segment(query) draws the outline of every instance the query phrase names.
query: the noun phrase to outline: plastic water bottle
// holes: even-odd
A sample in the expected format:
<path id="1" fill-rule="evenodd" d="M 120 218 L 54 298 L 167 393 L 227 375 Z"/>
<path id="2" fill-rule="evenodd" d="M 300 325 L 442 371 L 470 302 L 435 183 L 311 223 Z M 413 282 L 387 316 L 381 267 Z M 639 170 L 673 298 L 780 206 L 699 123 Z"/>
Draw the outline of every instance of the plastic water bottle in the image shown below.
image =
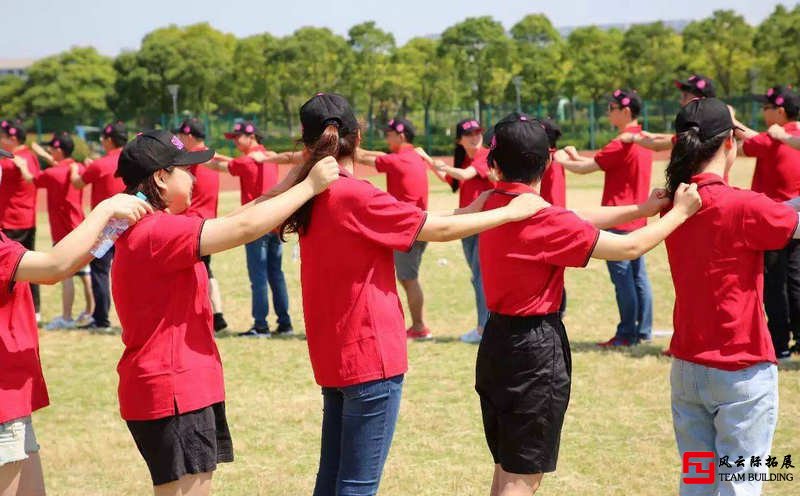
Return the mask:
<path id="1" fill-rule="evenodd" d="M 89 252 L 96 258 L 101 258 L 113 247 L 116 240 L 129 226 L 128 221 L 124 219 L 120 219 L 112 218 L 103 229 L 101 234 L 98 240 Z M 135 196 L 146 202 L 147 198 L 142 192 L 137 192 Z"/>

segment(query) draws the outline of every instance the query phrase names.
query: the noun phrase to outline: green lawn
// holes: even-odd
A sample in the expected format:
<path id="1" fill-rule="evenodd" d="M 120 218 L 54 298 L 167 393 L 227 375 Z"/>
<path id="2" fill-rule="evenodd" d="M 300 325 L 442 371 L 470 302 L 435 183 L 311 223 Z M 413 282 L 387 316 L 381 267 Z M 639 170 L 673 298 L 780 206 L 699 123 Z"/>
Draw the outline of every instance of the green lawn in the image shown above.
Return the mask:
<path id="1" fill-rule="evenodd" d="M 569 302 L 566 325 L 572 341 L 574 369 L 572 399 L 564 428 L 558 472 L 545 477 L 540 495 L 675 495 L 680 469 L 671 426 L 668 379 L 670 360 L 659 355 L 668 338 L 624 352 L 598 351 L 593 343 L 611 337 L 617 320 L 612 287 L 603 262 L 591 261 L 587 269 L 567 271 Z M 478 401 L 473 389 L 476 347 L 459 343 L 457 337 L 474 325 L 473 295 L 459 242 L 429 245 L 420 274 L 427 298 L 427 320 L 437 339 L 431 342 L 409 344 L 409 368 L 398 427 L 381 486 L 383 495 L 471 495 L 487 493 L 493 466 L 483 438 Z M 320 390 L 314 383 L 303 339 L 242 340 L 218 339 L 226 374 L 227 404 L 237 461 L 221 466 L 214 477 L 216 495 L 310 495 L 317 465 L 321 406 Z M 53 495 L 137 495 L 150 493 L 149 475 L 117 411 L 115 366 L 122 349 L 119 337 L 88 335 L 80 331 L 41 332 L 41 353 L 53 405 L 34 415 L 49 492 Z M 223 289 L 225 314 L 234 332 L 249 327 L 249 291 L 243 247 L 213 257 L 213 267 Z M 797 359 L 781 371 L 781 411 L 773 455 L 792 454 L 797 466 L 800 459 L 800 363 Z M 672 289 L 664 250 L 662 245 L 648 256 L 648 268 L 655 292 L 655 328 L 671 328 Z M 599 204 L 603 175 L 584 177 L 569 176 L 569 202 L 573 207 Z M 291 260 L 292 239 L 286 248 L 284 260 L 296 329 L 303 330 L 297 262 Z M 432 183 L 431 209 L 453 208 L 457 199 L 440 182 Z M 58 286 L 42 288 L 43 316 L 50 319 L 61 310 Z M 800 482 L 766 483 L 765 495 L 800 495 Z M 748 185 L 753 163 L 743 159 L 734 171 L 734 184 Z M 223 193 L 221 212 L 231 211 L 238 202 L 238 191 Z M 41 215 L 39 246 L 49 246 L 45 215 Z M 654 182 L 661 182 L 663 163 L 654 172 Z"/>

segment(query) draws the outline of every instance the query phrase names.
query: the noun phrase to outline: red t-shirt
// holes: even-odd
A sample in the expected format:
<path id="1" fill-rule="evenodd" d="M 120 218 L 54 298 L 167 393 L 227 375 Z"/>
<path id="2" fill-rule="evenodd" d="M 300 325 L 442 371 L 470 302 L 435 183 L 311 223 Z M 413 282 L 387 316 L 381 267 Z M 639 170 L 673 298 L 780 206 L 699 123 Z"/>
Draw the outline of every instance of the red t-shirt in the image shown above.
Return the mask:
<path id="1" fill-rule="evenodd" d="M 781 249 L 790 241 L 798 223 L 798 215 L 792 208 L 772 200 L 762 194 L 730 187 L 718 175 L 700 174 L 691 179 L 698 185 L 703 204 L 700 210 L 674 231 L 665 241 L 675 290 L 674 331 L 670 346 L 671 354 L 680 359 L 724 370 L 738 370 L 763 362 L 777 362 L 766 323 L 763 296 L 764 251 Z"/>
<path id="2" fill-rule="evenodd" d="M 241 199 L 241 204 L 243 205 L 259 197 L 277 184 L 278 178 L 278 165 L 270 162 L 259 163 L 247 155 L 243 155 L 236 158 L 229 163 L 229 171 L 231 175 L 239 177 L 240 181 Z M 261 151 L 265 151 L 264 146 L 258 145 L 250 149 L 250 152 Z"/>
<path id="3" fill-rule="evenodd" d="M 412 145 L 404 145 L 398 152 L 377 157 L 375 163 L 377 171 L 387 174 L 387 192 L 399 200 L 414 205 L 423 210 L 427 210 L 428 200 L 428 178 L 427 165 L 424 161 L 415 151 Z"/>
<path id="4" fill-rule="evenodd" d="M 460 183 L 459 193 L 459 209 L 469 205 L 483 192 L 493 188 L 492 182 L 488 179 L 489 171 L 487 160 L 489 149 L 481 147 L 476 152 L 474 157 L 467 156 L 461 167 L 465 169 L 471 165 L 477 172 L 476 176 Z M 448 183 L 452 183 L 453 179 L 449 176 L 447 176 Z"/>
<path id="5" fill-rule="evenodd" d="M 588 262 L 599 236 L 599 230 L 573 213 L 560 207 L 553 206 L 543 209 L 525 221 L 507 223 L 479 234 L 479 257 L 487 306 L 491 312 L 519 316 L 544 315 L 557 312 L 561 305 L 564 286 L 564 267 L 584 267 Z M 505 206 L 518 194 L 534 192 L 532 187 L 519 183 L 498 182 L 494 193 L 485 201 L 484 210 L 491 210 Z"/>
<path id="6" fill-rule="evenodd" d="M 546 169 L 542 177 L 540 185 L 540 195 L 550 204 L 564 208 L 566 207 L 566 184 L 565 171 L 563 165 L 553 159 L 551 153 L 551 161 L 549 165 Z"/>
<path id="7" fill-rule="evenodd" d="M 72 158 L 68 158 L 43 171 L 35 178 L 34 183 L 38 188 L 45 188 L 47 192 L 47 203 L 49 222 L 53 244 L 57 243 L 79 225 L 84 220 L 83 203 L 83 190 L 75 188 L 70 182 L 71 164 L 76 162 Z M 83 164 L 78 164 L 81 173 L 84 168 Z"/>
<path id="8" fill-rule="evenodd" d="M 11 159 L 3 159 L 0 163 L 2 167 L 2 177 L 0 177 L 0 228 L 7 229 L 29 229 L 35 227 L 36 221 L 36 186 L 24 180 L 19 170 Z M 16 156 L 24 158 L 31 173 L 35 176 L 41 171 L 37 157 L 25 146 L 24 146 L 13 152 Z"/>
<path id="9" fill-rule="evenodd" d="M 203 218 L 207 219 L 216 218 L 217 214 L 219 187 L 219 173 L 201 164 L 190 166 L 189 171 L 195 176 L 195 182 L 193 186 L 190 206 L 186 211 L 190 214 L 196 214 Z M 209 149 L 205 146 L 199 146 L 189 151 L 201 151 Z"/>
<path id="10" fill-rule="evenodd" d="M 751 189 L 764 194 L 775 201 L 784 201 L 800 195 L 800 151 L 793 148 L 777 140 L 773 140 L 767 133 L 761 133 L 744 141 L 742 147 L 744 154 L 756 158 L 756 164 Z M 797 122 L 789 122 L 782 127 L 792 136 L 800 136 L 800 127 Z"/>
<path id="11" fill-rule="evenodd" d="M 340 178 L 314 199 L 309 227 L 299 238 L 301 254 L 301 277 L 304 314 L 310 359 L 317 384 L 328 387 L 341 387 L 399 375 L 407 371 L 406 337 L 403 313 L 396 287 L 393 257 L 393 250 L 409 251 L 425 221 L 426 213 L 413 205 L 399 201 L 366 181 L 358 180 L 343 170 Z"/>
<path id="12" fill-rule="evenodd" d="M 84 183 L 93 185 L 90 199 L 91 207 L 94 208 L 101 202 L 106 199 L 125 190 L 125 185 L 121 178 L 115 177 L 119 158 L 122 148 L 118 148 L 108 152 L 106 155 L 94 161 L 86 167 L 81 176 Z"/>
<path id="13" fill-rule="evenodd" d="M 613 139 L 594 156 L 594 160 L 605 173 L 605 178 L 602 202 L 602 206 L 614 206 L 633 205 L 645 202 L 649 196 L 653 151 L 633 143 L 624 143 L 617 139 Z M 619 230 L 630 231 L 643 227 L 647 224 L 647 219 L 637 219 L 613 228 Z M 642 132 L 641 126 L 628 126 L 623 132 L 636 133 Z"/>
<path id="14" fill-rule="evenodd" d="M 121 415 L 125 420 L 150 420 L 201 409 L 225 399 L 222 364 L 214 338 L 206 269 L 200 259 L 200 237 L 204 220 L 196 216 L 172 215 L 159 211 L 145 217 L 129 229 L 116 241 L 112 277 L 113 298 L 123 330 L 122 337 L 125 348 L 117 368 L 120 379 L 118 391 Z"/>
<path id="15" fill-rule="evenodd" d="M 0 231 L 0 424 L 23 417 L 50 404 L 40 362 L 38 333 L 33 302 L 28 282 L 14 282 L 18 266 L 26 250 L 22 245 L 10 240 Z"/>

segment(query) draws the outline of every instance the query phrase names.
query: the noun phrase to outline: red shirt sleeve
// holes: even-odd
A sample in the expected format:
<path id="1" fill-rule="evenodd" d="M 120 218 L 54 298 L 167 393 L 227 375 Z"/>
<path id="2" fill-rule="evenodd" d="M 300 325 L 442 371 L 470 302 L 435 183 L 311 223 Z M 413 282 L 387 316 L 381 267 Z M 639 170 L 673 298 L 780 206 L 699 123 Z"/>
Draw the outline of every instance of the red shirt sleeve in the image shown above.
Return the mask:
<path id="1" fill-rule="evenodd" d="M 618 138 L 611 141 L 594 155 L 594 160 L 603 171 L 607 170 L 623 162 L 621 156 L 624 151 L 624 144 Z"/>
<path id="2" fill-rule="evenodd" d="M 18 266 L 27 250 L 20 244 L 10 240 L 3 236 L 0 239 L 0 293 L 7 297 L 11 293 Z"/>
<path id="3" fill-rule="evenodd" d="M 228 166 L 229 173 L 234 176 L 240 176 L 245 173 L 247 167 L 252 159 L 246 156 L 241 156 L 243 157 L 238 157 L 231 161 Z"/>
<path id="4" fill-rule="evenodd" d="M 52 181 L 52 172 L 51 174 L 52 167 L 42 171 L 38 171 L 34 173 L 34 177 L 33 184 L 38 188 L 46 188 Z"/>
<path id="5" fill-rule="evenodd" d="M 102 172 L 102 164 L 101 159 L 93 162 L 85 168 L 81 174 L 81 178 L 84 183 L 89 184 L 93 183 L 98 180 L 103 176 Z"/>
<path id="6" fill-rule="evenodd" d="M 762 251 L 783 249 L 792 238 L 798 224 L 798 214 L 792 207 L 775 201 L 762 194 L 754 194 L 741 204 L 741 238 L 747 247 L 753 250 Z"/>
<path id="7" fill-rule="evenodd" d="M 556 207 L 550 207 L 537 214 L 547 216 L 543 223 L 532 223 L 523 230 L 522 235 L 525 245 L 534 253 L 545 262 L 551 265 L 565 267 L 582 267 L 587 264 L 599 237 L 599 230 L 591 224 L 581 219 L 571 211 Z"/>
<path id="8" fill-rule="evenodd" d="M 361 190 L 356 195 L 352 195 L 345 201 L 342 209 L 336 209 L 343 213 L 342 225 L 347 231 L 364 237 L 377 244 L 401 251 L 408 251 L 415 241 L 424 224 L 427 213 L 413 205 L 399 201 L 389 194 L 374 187 L 369 187 L 369 191 Z"/>
<path id="9" fill-rule="evenodd" d="M 377 156 L 375 162 L 375 167 L 378 172 L 385 173 L 390 169 L 393 168 L 393 163 L 392 158 L 388 153 L 387 155 Z"/>
<path id="10" fill-rule="evenodd" d="M 164 214 L 151 226 L 149 233 L 149 244 L 150 250 L 149 259 L 156 261 L 163 267 L 165 272 L 184 269 L 192 266 L 200 260 L 200 237 L 204 220 L 197 216 L 175 215 Z"/>
<path id="11" fill-rule="evenodd" d="M 761 133 L 753 137 L 744 140 L 742 144 L 742 150 L 745 155 L 751 157 L 760 157 L 766 153 L 773 144 L 773 141 L 767 133 Z"/>

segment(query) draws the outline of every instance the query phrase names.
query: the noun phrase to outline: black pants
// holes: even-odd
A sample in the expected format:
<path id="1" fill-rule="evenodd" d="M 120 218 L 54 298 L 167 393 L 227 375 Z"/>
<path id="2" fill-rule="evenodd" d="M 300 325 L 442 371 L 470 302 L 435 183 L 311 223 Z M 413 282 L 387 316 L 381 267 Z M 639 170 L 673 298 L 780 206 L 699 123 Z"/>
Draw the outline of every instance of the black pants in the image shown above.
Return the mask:
<path id="1" fill-rule="evenodd" d="M 11 240 L 18 242 L 28 250 L 32 251 L 35 250 L 35 242 L 36 228 L 35 227 L 28 229 L 3 229 L 3 233 Z M 39 314 L 40 308 L 40 296 L 39 285 L 31 284 L 30 287 L 34 304 L 35 312 Z"/>
<path id="2" fill-rule="evenodd" d="M 782 250 L 765 252 L 764 299 L 764 304 L 768 320 L 768 324 L 776 354 L 785 352 L 789 349 L 790 332 L 794 333 L 795 341 L 800 337 L 800 240 L 793 240 Z"/>
<path id="3" fill-rule="evenodd" d="M 95 258 L 90 262 L 92 288 L 94 297 L 95 307 L 93 315 L 94 323 L 99 327 L 110 327 L 109 312 L 111 301 L 109 273 L 114 253 L 113 247 L 101 258 Z"/>

